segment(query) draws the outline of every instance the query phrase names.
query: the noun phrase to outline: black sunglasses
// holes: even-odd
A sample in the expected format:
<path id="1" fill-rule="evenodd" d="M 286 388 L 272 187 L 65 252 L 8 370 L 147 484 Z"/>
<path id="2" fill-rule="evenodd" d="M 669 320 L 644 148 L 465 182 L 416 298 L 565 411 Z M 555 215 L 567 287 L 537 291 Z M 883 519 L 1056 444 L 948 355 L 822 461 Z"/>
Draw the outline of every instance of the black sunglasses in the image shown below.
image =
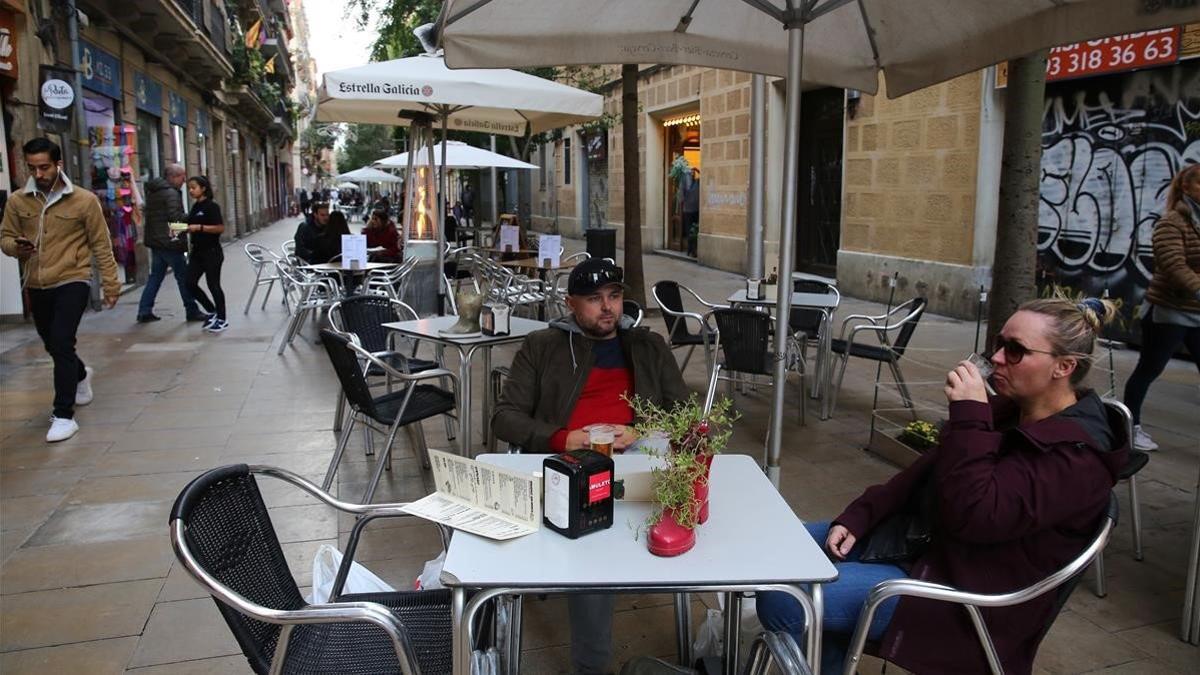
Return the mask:
<path id="1" fill-rule="evenodd" d="M 617 267 L 599 269 L 594 271 L 583 273 L 576 278 L 577 282 L 596 287 L 611 283 L 623 283 L 623 270 L 619 267 Z"/>
<path id="2" fill-rule="evenodd" d="M 1019 364 L 1024 357 L 1030 353 L 1039 353 L 1057 356 L 1055 352 L 1030 348 L 1015 340 L 1007 338 L 1001 335 L 995 335 L 992 342 L 993 348 L 990 356 L 1002 350 L 1004 351 L 1006 364 L 1013 365 Z"/>

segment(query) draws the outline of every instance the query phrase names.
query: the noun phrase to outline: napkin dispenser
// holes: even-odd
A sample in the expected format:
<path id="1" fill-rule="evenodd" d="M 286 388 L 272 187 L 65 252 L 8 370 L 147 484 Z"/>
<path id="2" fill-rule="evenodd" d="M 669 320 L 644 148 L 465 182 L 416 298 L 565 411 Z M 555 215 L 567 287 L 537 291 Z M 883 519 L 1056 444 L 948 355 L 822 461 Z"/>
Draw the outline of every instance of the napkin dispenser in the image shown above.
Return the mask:
<path id="1" fill-rule="evenodd" d="M 763 280 L 756 278 L 748 278 L 747 283 L 746 296 L 748 300 L 763 300 Z"/>
<path id="2" fill-rule="evenodd" d="M 480 323 L 482 334 L 490 336 L 502 336 L 509 335 L 511 330 L 511 308 L 501 303 L 488 303 L 483 306 L 480 316 Z"/>
<path id="3" fill-rule="evenodd" d="M 614 499 L 614 463 L 611 457 L 589 450 L 577 450 L 549 456 L 543 462 L 544 501 L 543 506 L 543 521 L 546 526 L 571 539 L 611 527 L 613 523 Z"/>

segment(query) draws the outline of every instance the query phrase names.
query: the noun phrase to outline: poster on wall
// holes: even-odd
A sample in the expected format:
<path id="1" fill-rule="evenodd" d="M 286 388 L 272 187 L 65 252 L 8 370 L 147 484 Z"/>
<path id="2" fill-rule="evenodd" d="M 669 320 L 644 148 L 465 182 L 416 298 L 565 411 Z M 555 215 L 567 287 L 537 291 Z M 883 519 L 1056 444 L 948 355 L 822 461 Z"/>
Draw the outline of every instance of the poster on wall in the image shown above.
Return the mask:
<path id="1" fill-rule="evenodd" d="M 19 74 L 18 59 L 18 48 L 16 26 L 14 13 L 6 9 L 0 9 L 0 75 L 13 79 L 18 79 Z"/>
<path id="2" fill-rule="evenodd" d="M 72 110 L 76 94 L 70 82 L 73 76 L 73 71 L 42 65 L 40 69 L 39 114 L 37 127 L 49 133 L 64 133 L 70 129 L 73 117 Z"/>

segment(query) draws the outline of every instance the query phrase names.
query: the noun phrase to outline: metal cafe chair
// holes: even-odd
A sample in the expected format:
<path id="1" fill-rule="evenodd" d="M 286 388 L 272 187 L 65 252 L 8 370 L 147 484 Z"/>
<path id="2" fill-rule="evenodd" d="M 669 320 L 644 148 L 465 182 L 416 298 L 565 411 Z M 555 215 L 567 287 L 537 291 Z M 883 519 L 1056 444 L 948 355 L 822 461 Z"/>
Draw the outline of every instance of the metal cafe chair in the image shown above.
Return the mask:
<path id="1" fill-rule="evenodd" d="M 872 589 L 859 615 L 845 663 L 844 675 L 854 675 L 866 644 L 868 631 L 875 613 L 882 603 L 894 597 L 903 596 L 917 597 L 962 605 L 970 618 L 992 673 L 997 674 L 1004 672 L 980 608 L 1006 607 L 1020 604 L 1056 590 L 1054 609 L 1039 637 L 1040 642 L 1063 607 L 1088 566 L 1101 554 L 1118 519 L 1119 508 L 1116 496 L 1111 494 L 1107 512 L 1101 519 L 1093 538 L 1080 554 L 1054 573 L 1025 588 L 1006 593 L 988 594 L 966 592 L 946 585 L 915 579 L 894 579 L 881 582 Z"/>
<path id="2" fill-rule="evenodd" d="M 308 275 L 285 260 L 276 260 L 275 264 L 278 271 L 282 286 L 286 293 L 292 296 L 288 304 L 291 309 L 291 316 L 283 337 L 278 348 L 277 355 L 282 355 L 285 349 L 293 342 L 303 320 L 309 313 L 322 311 L 341 298 L 341 290 L 336 280 L 325 275 Z"/>
<path id="3" fill-rule="evenodd" d="M 742 672 L 746 675 L 766 675 L 773 666 L 786 675 L 811 675 L 812 671 L 803 653 L 789 633 L 781 631 L 777 632 L 765 631 L 757 636 L 751 645 L 747 662 Z"/>
<path id="4" fill-rule="evenodd" d="M 255 272 L 255 277 L 250 294 L 246 303 L 243 314 L 247 315 L 259 286 L 268 285 L 260 309 L 264 311 L 275 282 L 280 279 L 274 261 L 280 258 L 269 249 L 259 244 L 253 243 L 247 243 L 244 247 L 245 253 L 249 259 Z"/>
<path id="5" fill-rule="evenodd" d="M 1141 532 L 1140 503 L 1138 494 L 1136 474 L 1149 463 L 1149 454 L 1131 447 L 1127 462 L 1118 473 L 1118 482 L 1122 480 L 1127 481 L 1134 558 L 1139 561 L 1144 560 Z M 1133 439 L 1133 419 L 1131 413 L 1124 403 L 1114 399 L 1105 398 L 1103 401 L 1112 427 L 1119 432 L 1117 437 L 1129 440 Z M 1105 597 L 1107 593 L 1104 569 L 1104 558 L 1102 550 L 1096 560 L 1096 583 L 1093 593 L 1098 597 Z"/>
<path id="6" fill-rule="evenodd" d="M 674 281 L 665 280 L 655 283 L 651 290 L 652 297 L 661 310 L 666 324 L 669 345 L 674 350 L 681 347 L 689 348 L 679 369 L 685 369 L 696 347 L 703 345 L 708 369 L 712 371 L 713 361 L 712 329 L 701 314 L 684 310 L 681 291 L 685 291 L 701 304 L 710 310 L 727 307 L 723 305 L 707 302 L 691 289 Z M 692 332 L 688 325 L 688 320 L 696 322 L 698 331 Z"/>
<path id="7" fill-rule="evenodd" d="M 850 315 L 844 319 L 838 338 L 832 340 L 830 348 L 834 357 L 842 360 L 832 392 L 832 398 L 829 408 L 831 416 L 836 406 L 837 398 L 851 356 L 886 363 L 895 380 L 904 404 L 916 418 L 916 411 L 899 365 L 900 360 L 927 305 L 926 297 L 917 297 L 895 307 L 889 312 L 878 316 L 862 315 Z M 875 332 L 879 344 L 866 344 L 854 341 L 856 336 L 863 331 Z M 893 342 L 891 337 L 892 332 L 897 333 Z"/>
<path id="8" fill-rule="evenodd" d="M 362 528 L 373 519 L 408 516 L 397 509 L 404 504 L 360 505 L 341 501 L 302 477 L 277 467 L 239 464 L 211 469 L 191 481 L 180 493 L 171 510 L 169 522 L 172 549 L 186 572 L 210 594 L 255 673 L 449 673 L 453 666 L 451 596 L 449 590 L 352 594 L 342 594 Z M 269 476 L 301 489 L 326 506 L 358 516 L 328 602 L 310 605 L 302 598 L 257 485 L 256 476 Z"/>
<path id="9" fill-rule="evenodd" d="M 755 309 L 737 308 L 717 308 L 705 316 L 706 324 L 710 316 L 716 332 L 715 337 L 717 348 L 723 358 L 711 368 L 709 387 L 714 389 L 718 380 L 725 379 L 730 387 L 730 394 L 737 378 L 733 376 L 722 376 L 721 371 L 739 375 L 764 376 L 773 380 L 776 355 L 772 350 L 771 337 L 774 322 L 770 314 Z M 801 425 L 805 424 L 806 406 L 804 391 L 805 365 L 797 340 L 789 336 L 787 352 L 779 357 L 786 360 L 789 371 L 795 370 L 801 377 L 801 394 L 800 399 Z"/>
<path id="10" fill-rule="evenodd" d="M 355 425 L 360 424 L 385 436 L 385 444 L 377 459 L 376 467 L 362 499 L 362 503 L 370 503 L 384 470 L 390 469 L 392 445 L 400 428 L 412 425 L 419 459 L 428 467 L 428 460 L 421 421 L 436 415 L 453 415 L 457 400 L 452 392 L 424 382 L 447 377 L 457 387 L 457 378 L 450 371 L 438 368 L 416 373 L 406 373 L 395 369 L 357 344 L 344 334 L 325 329 L 321 333 L 321 338 L 350 407 L 349 422 L 341 435 L 322 484 L 322 490 L 330 487 Z M 401 389 L 376 397 L 370 391 L 360 361 L 365 361 L 403 385 Z"/>

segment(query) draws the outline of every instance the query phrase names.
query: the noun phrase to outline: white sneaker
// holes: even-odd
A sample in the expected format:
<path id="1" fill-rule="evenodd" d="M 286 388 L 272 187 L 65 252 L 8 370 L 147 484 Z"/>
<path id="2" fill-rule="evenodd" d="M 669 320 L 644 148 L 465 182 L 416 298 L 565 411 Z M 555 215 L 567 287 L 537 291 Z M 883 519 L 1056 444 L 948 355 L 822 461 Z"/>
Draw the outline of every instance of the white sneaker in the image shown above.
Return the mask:
<path id="1" fill-rule="evenodd" d="M 210 323 L 205 325 L 204 330 L 208 332 L 221 332 L 226 330 L 229 326 L 227 321 L 216 318 Z"/>
<path id="2" fill-rule="evenodd" d="M 74 403 L 78 406 L 88 405 L 94 398 L 92 387 L 93 368 L 89 366 L 85 366 L 86 377 L 78 383 Z"/>
<path id="3" fill-rule="evenodd" d="M 1136 450 L 1145 451 L 1154 451 L 1158 449 L 1158 444 L 1143 430 L 1142 425 L 1134 425 L 1134 433 L 1133 446 Z"/>
<path id="4" fill-rule="evenodd" d="M 51 425 L 47 433 L 46 438 L 46 442 L 59 442 L 70 438 L 76 434 L 79 430 L 79 425 L 74 419 L 58 418 L 51 415 Z"/>

